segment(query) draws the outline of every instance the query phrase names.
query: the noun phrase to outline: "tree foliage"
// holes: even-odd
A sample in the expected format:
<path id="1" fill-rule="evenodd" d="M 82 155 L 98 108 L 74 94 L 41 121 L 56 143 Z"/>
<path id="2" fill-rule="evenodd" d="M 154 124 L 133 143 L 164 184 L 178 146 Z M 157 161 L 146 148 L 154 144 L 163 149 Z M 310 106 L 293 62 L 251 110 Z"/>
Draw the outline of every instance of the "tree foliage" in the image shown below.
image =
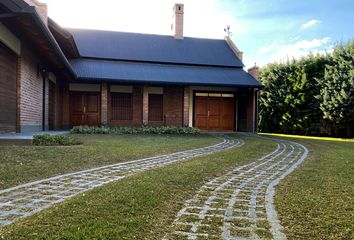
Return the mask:
<path id="1" fill-rule="evenodd" d="M 260 70 L 260 79 L 265 87 L 260 93 L 259 112 L 259 130 L 265 132 L 274 132 L 313 135 L 331 135 L 334 129 L 336 134 L 342 126 L 349 130 L 353 124 L 354 114 L 354 40 L 345 45 L 339 43 L 335 48 L 332 54 L 320 55 L 315 55 L 311 54 L 299 60 L 295 60 L 285 63 L 278 63 L 270 64 Z"/>
<path id="2" fill-rule="evenodd" d="M 327 65 L 325 72 L 323 83 L 320 93 L 321 93 L 319 97 L 321 101 L 320 108 L 324 115 L 324 119 L 328 120 L 340 128 L 350 128 L 354 125 L 354 39 L 345 45 L 340 44 L 335 49 L 331 60 L 331 64 Z"/>

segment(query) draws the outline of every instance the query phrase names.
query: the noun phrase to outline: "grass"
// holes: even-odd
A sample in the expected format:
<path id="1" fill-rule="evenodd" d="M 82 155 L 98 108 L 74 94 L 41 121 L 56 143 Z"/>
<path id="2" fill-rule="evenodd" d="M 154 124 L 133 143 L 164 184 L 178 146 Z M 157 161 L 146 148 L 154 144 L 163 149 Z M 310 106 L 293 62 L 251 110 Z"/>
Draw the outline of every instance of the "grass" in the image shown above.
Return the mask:
<path id="1" fill-rule="evenodd" d="M 324 138 L 320 139 L 294 138 L 291 136 L 294 141 L 301 143 L 309 149 L 309 155 L 305 162 L 301 165 L 279 185 L 275 199 L 276 208 L 283 226 L 288 239 L 354 239 L 353 227 L 354 211 L 354 142 Z"/>
<path id="2" fill-rule="evenodd" d="M 344 142 L 354 142 L 354 139 L 339 138 L 329 137 L 324 137 L 308 136 L 296 135 L 280 134 L 264 133 L 260 133 L 260 135 L 262 135 L 272 137 L 284 137 L 288 138 L 303 139 L 309 139 L 316 140 L 327 141 Z"/>
<path id="3" fill-rule="evenodd" d="M 235 149 L 189 160 L 185 162 L 171 164 L 164 167 L 151 170 L 128 177 L 120 181 L 114 182 L 81 194 L 62 203 L 30 217 L 0 229 L 0 238 L 21 240 L 22 239 L 74 239 L 161 239 L 168 230 L 175 217 L 176 213 L 180 210 L 185 200 L 190 198 L 194 195 L 196 190 L 200 187 L 209 179 L 220 175 L 237 165 L 251 161 L 270 151 L 275 148 L 275 144 L 268 140 L 252 138 L 246 138 L 246 145 Z"/>
<path id="4" fill-rule="evenodd" d="M 76 139 L 83 143 L 82 145 L 72 146 L 0 146 L 0 189 L 6 188 L 24 183 L 57 175 L 87 169 L 98 166 L 125 161 L 172 152 L 180 151 L 193 148 L 214 144 L 221 140 L 208 135 L 189 136 L 167 135 L 160 136 L 138 135 L 73 135 Z"/>

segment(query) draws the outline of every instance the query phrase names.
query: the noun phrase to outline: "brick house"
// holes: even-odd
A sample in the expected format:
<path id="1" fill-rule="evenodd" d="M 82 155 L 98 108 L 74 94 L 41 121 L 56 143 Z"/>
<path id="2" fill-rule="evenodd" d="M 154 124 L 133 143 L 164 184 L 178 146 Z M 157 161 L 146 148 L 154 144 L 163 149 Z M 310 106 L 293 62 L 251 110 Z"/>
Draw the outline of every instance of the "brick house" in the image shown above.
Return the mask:
<path id="1" fill-rule="evenodd" d="M 45 130 L 67 129 L 76 125 L 139 126 L 143 125 L 154 126 L 170 125 L 179 126 L 192 126 L 209 131 L 243 131 L 254 132 L 256 128 L 257 110 L 257 92 L 262 86 L 258 81 L 258 67 L 251 68 L 247 72 L 243 70 L 242 54 L 228 36 L 222 40 L 183 37 L 183 4 L 176 4 L 173 9 L 174 13 L 173 32 L 172 36 L 76 29 L 64 29 L 47 17 L 46 5 L 33 0 L 1 0 L 0 6 L 0 132 L 27 132 Z"/>

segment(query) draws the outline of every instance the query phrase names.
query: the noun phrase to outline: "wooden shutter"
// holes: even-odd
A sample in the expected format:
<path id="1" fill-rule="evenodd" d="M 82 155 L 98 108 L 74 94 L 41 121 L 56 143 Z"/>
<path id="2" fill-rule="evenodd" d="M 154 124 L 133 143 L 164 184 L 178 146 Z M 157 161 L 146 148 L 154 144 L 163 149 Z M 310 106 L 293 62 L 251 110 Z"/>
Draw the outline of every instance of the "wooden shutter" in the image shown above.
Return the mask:
<path id="1" fill-rule="evenodd" d="M 111 93 L 111 106 L 112 112 L 111 119 L 114 120 L 132 120 L 133 118 L 133 111 L 132 94 L 130 93 Z"/>
<path id="2" fill-rule="evenodd" d="M 151 121 L 163 121 L 163 95 L 161 94 L 149 94 L 149 113 L 148 120 Z"/>

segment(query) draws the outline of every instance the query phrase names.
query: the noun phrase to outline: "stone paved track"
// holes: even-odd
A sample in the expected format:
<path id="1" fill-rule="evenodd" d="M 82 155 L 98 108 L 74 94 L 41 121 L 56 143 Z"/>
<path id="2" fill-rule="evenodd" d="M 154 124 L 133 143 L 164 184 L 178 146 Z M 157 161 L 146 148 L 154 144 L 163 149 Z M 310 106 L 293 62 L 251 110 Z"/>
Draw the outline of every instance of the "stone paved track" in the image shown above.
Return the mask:
<path id="1" fill-rule="evenodd" d="M 18 186 L 0 191 L 0 227 L 6 225 L 10 224 L 20 218 L 29 216 L 75 195 L 110 182 L 118 180 L 135 173 L 144 171 L 153 168 L 164 166 L 174 162 L 186 160 L 195 157 L 209 154 L 239 146 L 244 144 L 243 140 L 232 140 L 223 138 L 222 142 L 211 146 L 148 158 L 105 166 L 83 171 L 58 176 Z"/>
<path id="2" fill-rule="evenodd" d="M 213 179 L 200 188 L 196 195 L 185 203 L 184 207 L 179 211 L 170 232 L 163 239 L 225 239 L 229 240 L 242 239 L 286 239 L 274 208 L 273 203 L 274 188 L 279 182 L 282 179 L 290 173 L 306 158 L 308 151 L 304 146 L 293 142 L 275 140 L 277 142 L 277 148 L 272 152 L 255 161 L 243 166 L 234 169 L 223 176 Z"/>

